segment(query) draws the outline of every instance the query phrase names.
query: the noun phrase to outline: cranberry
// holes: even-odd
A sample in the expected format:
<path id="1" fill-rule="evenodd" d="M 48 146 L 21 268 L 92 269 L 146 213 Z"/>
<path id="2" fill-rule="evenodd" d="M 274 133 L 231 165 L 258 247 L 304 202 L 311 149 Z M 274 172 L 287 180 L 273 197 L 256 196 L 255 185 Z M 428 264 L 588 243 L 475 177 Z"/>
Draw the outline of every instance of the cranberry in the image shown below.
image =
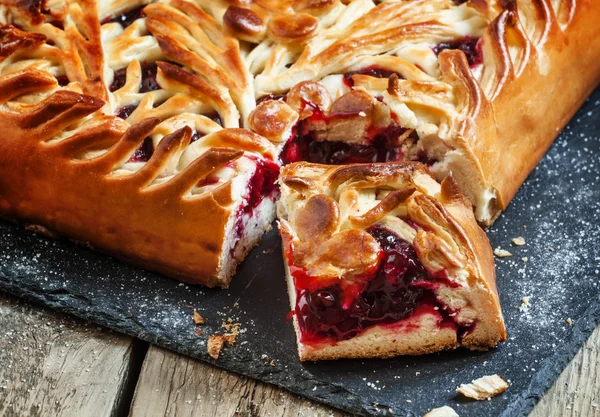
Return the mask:
<path id="1" fill-rule="evenodd" d="M 57 81 L 59 85 L 59 86 L 63 86 L 63 87 L 69 84 L 70 81 L 66 75 L 59 75 L 61 76 L 56 76 Z"/>
<path id="2" fill-rule="evenodd" d="M 158 67 L 155 63 L 151 64 L 142 64 L 142 78 L 139 92 L 144 93 L 161 89 L 156 79 Z"/>
<path id="3" fill-rule="evenodd" d="M 460 50 L 464 52 L 467 58 L 467 60 L 470 66 L 478 65 L 482 62 L 481 53 L 481 48 L 478 42 L 480 38 L 469 37 L 466 37 L 438 44 L 432 48 L 435 54 L 439 55 L 441 51 L 448 49 L 453 50 Z"/>
<path id="4" fill-rule="evenodd" d="M 195 130 L 194 131 L 191 137 L 191 142 L 189 143 L 192 143 L 198 140 L 204 136 L 205 136 L 204 134 L 199 132 Z"/>
<path id="5" fill-rule="evenodd" d="M 150 158 L 154 152 L 154 148 L 153 143 L 151 138 L 147 137 L 144 140 L 136 150 L 129 160 L 129 162 L 147 162 Z"/>
<path id="6" fill-rule="evenodd" d="M 215 112 L 212 113 L 203 115 L 205 116 L 212 120 L 214 122 L 220 125 L 221 126 L 223 126 L 223 123 L 219 113 Z"/>
<path id="7" fill-rule="evenodd" d="M 202 187 L 216 184 L 219 182 L 219 178 L 215 177 L 209 177 L 211 176 L 207 177 L 206 177 L 199 181 L 197 184 L 198 187 Z"/>
<path id="8" fill-rule="evenodd" d="M 141 78 L 139 93 L 144 93 L 160 89 L 160 87 L 156 79 L 157 73 L 157 66 L 155 63 L 149 64 L 145 63 L 141 65 L 141 72 L 142 80 Z M 116 71 L 115 70 L 113 81 L 109 87 L 109 91 L 113 92 L 123 87 L 126 81 L 126 69 L 121 69 Z"/>
<path id="9" fill-rule="evenodd" d="M 137 105 L 129 105 L 131 106 L 126 106 L 121 108 L 116 111 L 115 116 L 119 117 L 123 119 L 127 119 L 135 110 L 137 107 Z"/>
<path id="10" fill-rule="evenodd" d="M 240 209 L 238 213 L 236 227 L 236 237 L 240 238 L 243 233 L 244 222 L 243 224 L 244 215 L 252 215 L 256 209 L 265 197 L 270 198 L 278 188 L 276 181 L 279 175 L 279 165 L 272 161 L 260 159 L 256 161 L 257 165 L 256 171 L 250 180 L 248 186 L 248 194 L 245 202 Z M 236 250 L 234 246 L 232 253 Z"/>
<path id="11" fill-rule="evenodd" d="M 376 225 L 366 230 L 377 240 L 385 254 L 378 269 L 368 280 L 349 308 L 343 308 L 341 301 L 344 297 L 344 291 L 339 283 L 314 291 L 297 286 L 297 304 L 295 310 L 302 332 L 302 341 L 308 343 L 325 338 L 336 340 L 344 340 L 355 336 L 368 327 L 378 324 L 393 323 L 408 317 L 428 294 L 427 290 L 411 284 L 428 279 L 427 274 L 411 244 L 405 241 L 388 229 Z"/>
<path id="12" fill-rule="evenodd" d="M 352 77 L 354 74 L 366 75 L 377 78 L 390 78 L 392 74 L 396 74 L 400 79 L 404 79 L 402 75 L 385 69 L 372 66 L 363 69 L 346 73 L 343 76 L 343 80 L 345 84 L 349 87 L 355 86 Z"/>
<path id="13" fill-rule="evenodd" d="M 390 131 L 384 130 L 379 134 L 377 134 L 370 145 L 366 145 L 350 144 L 342 142 L 316 141 L 311 134 L 299 135 L 286 144 L 282 153 L 282 161 L 286 164 L 302 160 L 317 163 L 338 165 L 340 164 L 384 162 L 399 160 L 401 156 L 400 149 L 393 144 L 399 133 L 395 135 L 391 131 L 396 131 L 396 127 L 390 127 Z"/>
<path id="14" fill-rule="evenodd" d="M 144 17 L 143 9 L 145 5 L 138 7 L 131 10 L 122 14 L 114 16 L 110 16 L 104 19 L 100 24 L 113 23 L 120 23 L 123 28 L 125 28 L 129 26 L 133 23 L 138 19 Z"/>
<path id="15" fill-rule="evenodd" d="M 279 173 L 279 166 L 274 162 L 267 160 L 258 160 L 256 171 L 249 183 L 249 193 L 246 205 L 244 208 L 244 212 L 249 213 L 253 211 L 260 203 L 265 196 L 269 196 L 277 186 L 275 182 L 277 180 Z"/>

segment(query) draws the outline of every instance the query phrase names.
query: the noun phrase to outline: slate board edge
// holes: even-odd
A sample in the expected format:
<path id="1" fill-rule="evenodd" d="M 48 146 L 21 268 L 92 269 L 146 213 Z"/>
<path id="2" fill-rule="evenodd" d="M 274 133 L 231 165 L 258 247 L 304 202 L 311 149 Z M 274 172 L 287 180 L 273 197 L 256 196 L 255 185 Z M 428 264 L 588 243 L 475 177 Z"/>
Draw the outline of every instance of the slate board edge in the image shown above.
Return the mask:
<path id="1" fill-rule="evenodd" d="M 315 401 L 325 405 L 355 414 L 365 416 L 393 416 L 419 417 L 411 411 L 405 409 L 399 410 L 406 414 L 391 413 L 387 412 L 388 406 L 380 403 L 381 409 L 362 401 L 360 396 L 352 393 L 341 385 L 326 383 L 316 380 L 310 385 L 319 385 L 318 392 L 314 395 L 306 395 L 306 391 L 295 389 L 295 384 L 283 384 L 278 380 L 269 378 L 267 374 L 259 376 L 241 367 L 223 365 L 223 362 L 215 361 L 208 357 L 196 354 L 190 349 L 183 348 L 179 345 L 173 345 L 165 338 L 155 336 L 144 331 L 132 319 L 110 320 L 106 314 L 94 309 L 74 308 L 71 304 L 62 302 L 59 297 L 49 297 L 49 294 L 31 289 L 17 283 L 18 277 L 14 280 L 0 275 L 0 291 L 43 305 L 50 308 L 111 329 L 178 353 L 186 355 L 246 377 L 259 380 L 285 389 L 295 394 Z M 342 402 L 338 400 L 340 391 L 347 393 L 348 401 Z M 336 393 L 329 398 L 325 398 L 329 392 Z M 67 295 L 65 292 L 60 295 Z"/>
<path id="2" fill-rule="evenodd" d="M 549 389 L 571 360 L 577 353 L 596 328 L 600 325 L 600 297 L 597 297 L 596 304 L 592 303 L 586 310 L 582 316 L 577 319 L 568 338 L 560 348 L 556 350 L 556 353 L 546 358 L 540 367 L 534 374 L 527 389 L 509 403 L 506 410 L 502 413 L 500 417 L 526 417 L 531 411 L 540 399 Z"/>
<path id="3" fill-rule="evenodd" d="M 561 348 L 557 349 L 555 354 L 545 359 L 539 369 L 533 374 L 528 388 L 515 399 L 511 400 L 505 410 L 499 417 L 516 417 L 527 416 L 539 400 L 551 386 L 570 361 L 600 323 L 600 296 L 597 303 L 590 306 L 581 317 L 578 317 L 569 336 Z M 44 293 L 39 293 L 34 290 L 19 285 L 9 278 L 9 282 L 2 280 L 9 277 L 1 277 L 0 282 L 0 290 L 73 315 L 87 321 L 95 323 L 173 351 L 190 356 L 247 377 L 257 379 L 257 375 L 237 366 L 224 366 L 218 362 L 196 354 L 192 350 L 170 344 L 167 339 L 151 335 L 136 326 L 133 320 L 114 321 L 102 318 L 106 317 L 102 312 L 92 309 L 87 310 L 74 308 L 58 299 L 54 300 Z M 318 395 L 306 395 L 306 391 L 295 389 L 295 384 L 276 382 L 266 374 L 258 379 L 284 388 L 293 393 L 329 406 L 335 407 L 348 412 L 367 416 L 372 415 L 388 415 L 395 416 L 420 417 L 407 409 L 400 410 L 406 414 L 389 413 L 387 405 L 381 404 L 380 408 L 364 402 L 359 396 L 336 384 L 324 384 L 320 382 Z M 338 401 L 340 391 L 346 392 L 348 401 L 342 402 Z M 326 399 L 329 391 L 337 393 Z"/>

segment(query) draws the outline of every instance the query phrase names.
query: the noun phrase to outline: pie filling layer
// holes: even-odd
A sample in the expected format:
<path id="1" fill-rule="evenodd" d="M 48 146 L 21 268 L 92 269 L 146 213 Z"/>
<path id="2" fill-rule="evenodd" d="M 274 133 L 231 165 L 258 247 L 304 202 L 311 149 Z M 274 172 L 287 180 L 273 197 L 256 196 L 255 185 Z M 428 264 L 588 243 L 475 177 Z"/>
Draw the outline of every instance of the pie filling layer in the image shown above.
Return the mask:
<path id="1" fill-rule="evenodd" d="M 294 312 L 300 329 L 300 342 L 306 345 L 332 344 L 355 337 L 375 325 L 393 327 L 405 319 L 423 314 L 434 314 L 439 316 L 438 327 L 454 329 L 460 338 L 472 330 L 474 326 L 460 326 L 453 319 L 454 314 L 436 299 L 433 290 L 443 284 L 447 285 L 444 279 L 430 277 L 418 258 L 413 246 L 390 230 L 380 226 L 374 226 L 366 230 L 376 239 L 382 249 L 382 258 L 376 270 L 366 276 L 354 277 L 352 282 L 324 279 L 309 276 L 300 268 L 292 266 L 290 270 L 294 280 L 296 295 L 296 304 Z"/>
<path id="2" fill-rule="evenodd" d="M 366 133 L 365 139 L 369 144 L 361 144 L 336 141 L 317 140 L 315 132 L 310 129 L 311 123 L 320 122 L 326 126 L 331 123 L 344 118 L 358 118 L 363 117 L 358 113 L 333 113 L 326 115 L 319 109 L 307 103 L 307 106 L 311 106 L 312 115 L 298 123 L 293 136 L 286 144 L 281 154 L 282 163 L 287 164 L 300 161 L 335 165 L 359 163 L 387 162 L 401 160 L 405 156 L 398 138 L 408 133 L 410 140 L 416 142 L 418 137 L 415 131 L 410 132 L 405 128 L 394 124 L 383 127 L 370 127 Z"/>
<path id="3" fill-rule="evenodd" d="M 438 44 L 432 49 L 437 56 L 442 50 L 460 50 L 465 53 L 468 62 L 471 67 L 481 64 L 483 62 L 481 45 L 480 38 L 470 37 L 465 37 Z"/>
<path id="4" fill-rule="evenodd" d="M 303 129 L 303 120 L 298 126 L 296 135 L 284 147 L 281 158 L 284 164 L 302 161 L 325 164 L 336 165 L 356 163 L 388 162 L 402 159 L 403 154 L 401 148 L 397 144 L 397 138 L 408 130 L 398 126 L 390 126 L 374 131 L 369 145 L 354 144 L 342 142 L 324 141 L 319 141 L 315 139 L 314 133 Z M 336 114 L 325 117 L 336 117 Z M 416 133 L 411 134 L 416 139 Z"/>
<path id="5" fill-rule="evenodd" d="M 236 250 L 239 243 L 248 232 L 246 229 L 253 219 L 257 219 L 259 215 L 258 211 L 262 202 L 266 199 L 275 200 L 278 196 L 279 188 L 276 182 L 279 175 L 279 165 L 272 161 L 264 159 L 260 159 L 256 161 L 257 167 L 248 184 L 247 192 L 244 200 L 239 208 L 236 216 L 235 231 L 235 244 L 231 251 L 232 255 L 235 257 Z"/>

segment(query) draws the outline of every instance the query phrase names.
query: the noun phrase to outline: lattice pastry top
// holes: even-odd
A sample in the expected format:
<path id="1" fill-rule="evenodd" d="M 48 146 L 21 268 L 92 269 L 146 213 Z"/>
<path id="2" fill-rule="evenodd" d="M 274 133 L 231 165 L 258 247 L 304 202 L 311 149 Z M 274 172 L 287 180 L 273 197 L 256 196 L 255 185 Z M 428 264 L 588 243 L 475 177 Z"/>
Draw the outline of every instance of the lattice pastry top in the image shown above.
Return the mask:
<path id="1" fill-rule="evenodd" d="M 301 160 L 347 163 L 408 159 L 426 162 L 439 181 L 450 172 L 475 206 L 478 221 L 489 224 L 506 205 L 553 138 L 599 78 L 598 2 L 557 0 L 484 1 L 416 0 L 411 1 L 331 0 L 282 1 L 122 0 L 0 0 L 0 124 L 7 136 L 0 143 L 0 215 L 41 225 L 166 274 L 211 285 L 227 285 L 234 269 L 260 233 L 250 233 L 271 216 L 277 191 L 272 183 L 280 164 Z M 579 72 L 548 115 L 550 92 L 540 94 L 546 84 L 557 83 L 576 61 Z M 171 260 L 163 254 L 168 246 Z"/>

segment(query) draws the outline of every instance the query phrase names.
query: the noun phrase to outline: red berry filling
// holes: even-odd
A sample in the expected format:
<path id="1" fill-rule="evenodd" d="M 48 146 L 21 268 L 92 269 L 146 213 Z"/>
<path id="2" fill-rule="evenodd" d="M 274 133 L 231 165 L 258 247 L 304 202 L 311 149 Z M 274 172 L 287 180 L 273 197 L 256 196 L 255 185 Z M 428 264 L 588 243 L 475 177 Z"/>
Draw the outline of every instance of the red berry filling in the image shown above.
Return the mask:
<path id="1" fill-rule="evenodd" d="M 344 83 L 349 87 L 354 87 L 354 82 L 352 76 L 356 74 L 365 75 L 377 78 L 390 78 L 392 74 L 396 74 L 400 79 L 404 79 L 402 75 L 392 71 L 374 66 L 372 66 L 363 69 L 346 73 L 343 75 L 343 79 Z"/>
<path id="2" fill-rule="evenodd" d="M 300 161 L 306 161 L 315 163 L 330 164 L 370 163 L 377 162 L 386 162 L 399 160 L 402 156 L 401 150 L 397 145 L 397 139 L 408 130 L 398 125 L 390 125 L 384 128 L 371 128 L 368 133 L 370 145 L 367 145 L 328 141 L 318 141 L 306 125 L 312 121 L 323 121 L 327 122 L 335 118 L 357 117 L 357 114 L 335 113 L 326 115 L 319 109 L 308 103 L 305 105 L 311 107 L 312 115 L 306 119 L 299 122 L 295 129 L 295 134 L 291 140 L 287 142 L 281 154 L 281 158 L 284 164 Z M 413 131 L 414 138 L 418 139 Z"/>
<path id="3" fill-rule="evenodd" d="M 257 106 L 261 103 L 268 100 L 284 101 L 286 97 L 286 94 L 268 94 L 257 99 L 256 104 Z"/>
<path id="4" fill-rule="evenodd" d="M 399 160 L 402 156 L 400 148 L 395 145 L 395 140 L 407 130 L 398 126 L 388 126 L 377 133 L 369 145 L 351 144 L 343 142 L 317 141 L 311 133 L 299 134 L 286 144 L 281 154 L 282 161 L 286 164 L 299 161 L 306 161 L 316 163 L 339 165 L 340 164 L 386 162 Z"/>
<path id="5" fill-rule="evenodd" d="M 150 137 L 146 137 L 142 143 L 139 146 L 134 153 L 130 158 L 128 162 L 147 162 L 152 155 L 154 151 L 154 147 L 152 139 Z"/>
<path id="6" fill-rule="evenodd" d="M 132 24 L 136 20 L 145 16 L 143 12 L 144 5 L 139 7 L 138 7 L 131 10 L 122 14 L 114 16 L 110 16 L 104 19 L 100 24 L 113 23 L 119 23 L 124 29 Z"/>
<path id="7" fill-rule="evenodd" d="M 157 90 L 161 88 L 156 79 L 158 66 L 154 63 L 150 64 L 141 64 L 141 79 L 139 93 L 144 93 Z M 126 82 L 126 69 L 115 71 L 113 82 L 109 87 L 109 91 L 113 92 L 123 87 Z M 121 108 L 116 111 L 115 115 L 120 118 L 127 119 L 137 107 L 137 105 L 129 105 Z"/>
<path id="8" fill-rule="evenodd" d="M 458 39 L 438 44 L 432 48 L 435 54 L 439 55 L 441 51 L 448 49 L 453 50 L 460 50 L 464 52 L 471 67 L 482 63 L 482 57 L 481 44 L 478 39 L 480 38 L 468 37 Z"/>
<path id="9" fill-rule="evenodd" d="M 154 63 L 143 63 L 141 66 L 141 79 L 139 93 L 144 93 L 161 89 L 156 79 L 158 66 Z M 126 82 L 126 68 L 115 71 L 113 81 L 109 87 L 109 91 L 113 92 L 123 87 Z"/>
<path id="10" fill-rule="evenodd" d="M 244 234 L 244 228 L 249 217 L 253 217 L 257 208 L 265 198 L 274 198 L 279 189 L 276 180 L 278 179 L 280 166 L 271 160 L 259 159 L 255 161 L 257 165 L 254 175 L 251 178 L 248 185 L 248 193 L 237 214 L 236 230 L 235 235 L 238 241 Z M 232 250 L 232 255 L 235 251 L 235 246 Z"/>
<path id="11" fill-rule="evenodd" d="M 350 339 L 370 327 L 377 325 L 393 324 L 421 311 L 437 311 L 443 318 L 440 327 L 451 327 L 459 330 L 459 335 L 464 335 L 467 329 L 456 326 L 445 310 L 436 300 L 431 290 L 440 285 L 440 281 L 430 277 L 419 260 L 412 245 L 388 229 L 380 226 L 374 226 L 366 230 L 377 240 L 382 250 L 383 257 L 375 272 L 366 277 L 360 277 L 355 285 L 345 285 L 339 281 L 333 284 L 328 280 L 323 280 L 323 287 L 319 288 L 319 278 L 309 277 L 299 268 L 291 267 L 297 295 L 295 312 L 301 332 L 301 342 L 305 344 L 313 344 L 325 341 L 338 341 Z"/>
<path id="12" fill-rule="evenodd" d="M 257 160 L 257 168 L 248 185 L 248 193 L 245 205 L 242 209 L 244 214 L 252 213 L 254 210 L 262 201 L 266 197 L 272 196 L 273 192 L 277 189 L 276 181 L 279 175 L 279 165 L 272 161 L 263 159 L 261 160 Z"/>
<path id="13" fill-rule="evenodd" d="M 63 87 L 69 84 L 70 81 L 66 75 L 61 75 L 56 77 L 58 85 Z"/>

